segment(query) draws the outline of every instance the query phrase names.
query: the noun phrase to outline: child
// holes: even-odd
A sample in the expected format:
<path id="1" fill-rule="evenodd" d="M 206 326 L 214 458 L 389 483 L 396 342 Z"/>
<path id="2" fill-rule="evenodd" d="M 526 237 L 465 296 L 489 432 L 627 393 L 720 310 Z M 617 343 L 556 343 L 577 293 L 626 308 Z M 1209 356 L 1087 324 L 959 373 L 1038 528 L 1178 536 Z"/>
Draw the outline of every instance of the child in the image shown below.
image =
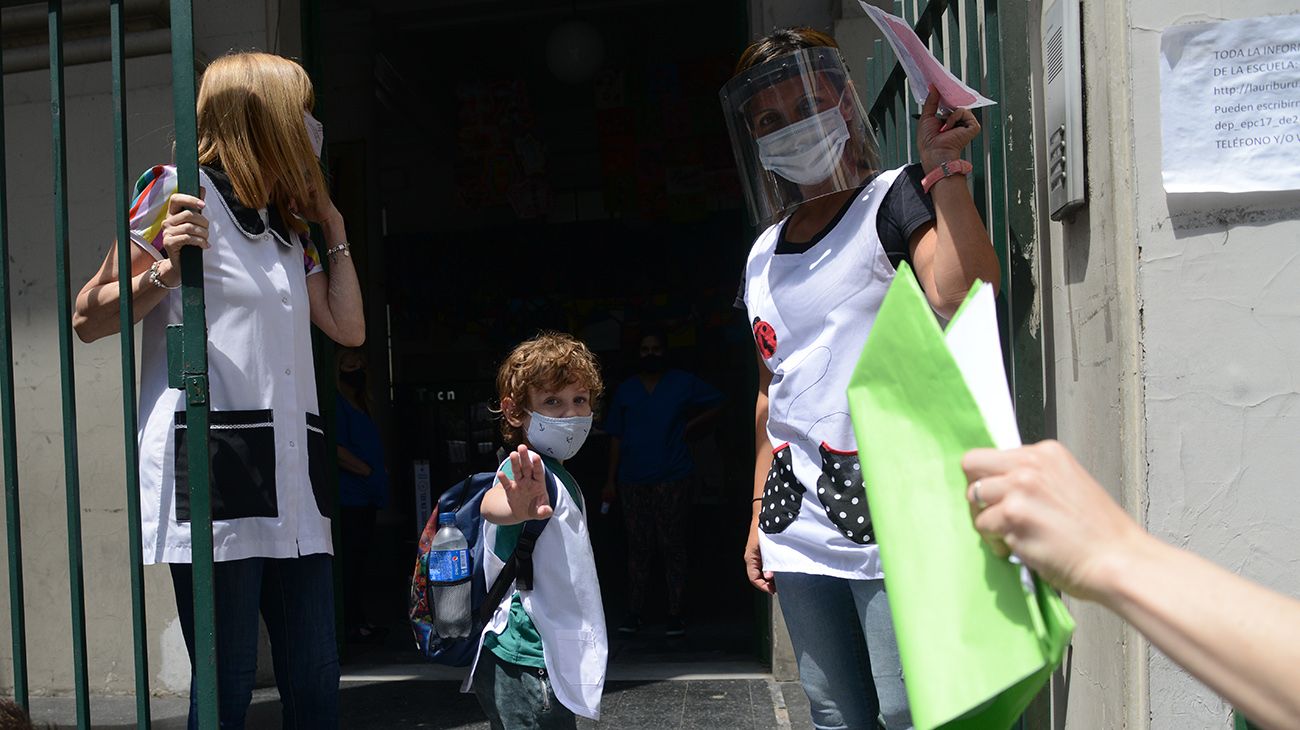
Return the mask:
<path id="1" fill-rule="evenodd" d="M 499 468 L 498 482 L 484 497 L 484 568 L 489 586 L 514 549 L 526 520 L 551 518 L 533 551 L 534 579 L 532 591 L 510 591 L 484 629 L 479 654 L 469 680 L 494 730 L 525 728 L 576 728 L 575 714 L 598 720 L 608 652 L 603 611 L 581 491 L 562 463 L 578 451 L 592 426 L 592 402 L 600 395 L 602 384 L 595 358 L 586 346 L 567 334 L 543 333 L 517 346 L 502 364 L 496 377 L 506 443 L 517 448 Z M 549 504 L 546 485 L 551 478 L 557 481 L 555 504 Z"/>

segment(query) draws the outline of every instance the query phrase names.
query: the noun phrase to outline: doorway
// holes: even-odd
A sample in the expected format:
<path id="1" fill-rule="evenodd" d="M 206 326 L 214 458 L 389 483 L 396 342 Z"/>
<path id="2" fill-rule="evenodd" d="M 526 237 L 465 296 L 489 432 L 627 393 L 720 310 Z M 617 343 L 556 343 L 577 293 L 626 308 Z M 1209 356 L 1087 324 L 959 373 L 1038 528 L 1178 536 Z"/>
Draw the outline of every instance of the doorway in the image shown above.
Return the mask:
<path id="1" fill-rule="evenodd" d="M 655 329 L 667 335 L 672 365 L 693 373 L 723 392 L 727 401 L 715 428 L 690 444 L 696 466 L 691 515 L 685 639 L 663 637 L 663 578 L 651 583 L 644 631 L 626 638 L 613 631 L 624 614 L 627 583 L 625 536 L 619 504 L 600 510 L 610 439 L 598 429 L 568 466 L 583 488 L 611 634 L 611 674 L 622 665 L 754 664 L 766 651 L 767 605 L 745 581 L 740 561 L 752 489 L 754 368 L 751 337 L 733 303 L 751 236 L 717 96 L 746 40 L 746 3 L 657 0 L 530 2 L 384 0 L 370 3 L 323 3 L 320 22 L 332 166 L 364 171 L 365 244 L 358 253 L 367 286 L 371 363 L 387 363 L 387 392 L 373 388 L 386 437 L 392 497 L 374 550 L 370 615 L 399 637 L 354 653 L 384 661 L 421 661 L 406 639 L 404 608 L 419 525 L 421 490 L 432 498 L 470 473 L 495 469 L 500 438 L 493 412 L 495 367 L 513 345 L 544 328 L 569 332 L 584 340 L 600 358 L 609 399 L 619 383 L 633 374 L 640 336 Z"/>

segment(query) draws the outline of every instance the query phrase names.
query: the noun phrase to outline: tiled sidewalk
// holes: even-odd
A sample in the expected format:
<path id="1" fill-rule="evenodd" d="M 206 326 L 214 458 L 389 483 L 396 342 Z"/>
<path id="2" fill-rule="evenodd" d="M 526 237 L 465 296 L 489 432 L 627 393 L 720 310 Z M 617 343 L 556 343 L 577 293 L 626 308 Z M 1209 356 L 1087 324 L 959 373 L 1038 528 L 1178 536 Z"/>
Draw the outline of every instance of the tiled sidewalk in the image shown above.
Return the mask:
<path id="1" fill-rule="evenodd" d="M 786 708 L 783 696 L 791 696 L 790 689 L 765 678 L 732 679 L 711 678 L 645 681 L 613 681 L 607 686 L 601 723 L 579 720 L 579 729 L 640 730 L 782 730 L 808 727 L 806 709 Z M 341 692 L 342 727 L 351 730 L 387 730 L 399 728 L 419 728 L 443 730 L 489 730 L 474 696 L 459 693 L 459 684 L 452 680 L 407 679 L 346 681 Z M 128 697 L 95 697 L 92 706 L 95 728 L 133 728 L 134 701 Z M 248 730 L 271 730 L 280 727 L 280 707 L 275 689 L 257 690 L 248 716 Z M 32 698 L 36 719 L 63 727 L 76 726 L 71 698 Z M 154 698 L 154 728 L 169 730 L 185 728 L 185 701 L 179 698 Z M 793 693 L 801 697 L 796 684 Z"/>

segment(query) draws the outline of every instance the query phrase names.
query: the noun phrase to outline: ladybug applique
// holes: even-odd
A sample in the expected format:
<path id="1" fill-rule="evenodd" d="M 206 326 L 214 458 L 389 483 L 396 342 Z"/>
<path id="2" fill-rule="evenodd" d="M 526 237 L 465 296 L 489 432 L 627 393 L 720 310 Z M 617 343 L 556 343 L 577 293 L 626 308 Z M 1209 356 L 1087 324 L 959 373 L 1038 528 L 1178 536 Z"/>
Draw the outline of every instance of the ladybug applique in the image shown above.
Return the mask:
<path id="1" fill-rule="evenodd" d="M 776 351 L 777 345 L 777 339 L 775 329 L 767 322 L 755 316 L 753 324 L 753 329 L 755 341 L 758 349 L 764 359 L 769 359 L 773 357 Z"/>

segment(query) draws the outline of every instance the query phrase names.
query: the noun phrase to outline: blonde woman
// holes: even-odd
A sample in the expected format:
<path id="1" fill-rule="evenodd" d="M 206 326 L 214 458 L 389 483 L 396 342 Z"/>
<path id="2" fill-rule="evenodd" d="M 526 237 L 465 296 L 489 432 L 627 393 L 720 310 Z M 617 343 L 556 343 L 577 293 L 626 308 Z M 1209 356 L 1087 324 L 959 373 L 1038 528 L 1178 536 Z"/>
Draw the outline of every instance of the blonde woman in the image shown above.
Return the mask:
<path id="1" fill-rule="evenodd" d="M 201 198 L 178 194 L 175 168 L 157 165 L 140 177 L 130 212 L 131 277 L 119 277 L 115 244 L 77 298 L 74 325 L 80 339 L 88 342 L 117 332 L 119 299 L 127 285 L 141 321 L 140 478 L 144 562 L 170 564 L 187 650 L 194 656 L 190 519 L 184 393 L 168 387 L 165 327 L 181 320 L 179 255 L 185 245 L 202 248 L 209 349 L 213 520 L 221 728 L 242 728 L 255 676 L 259 610 L 269 630 L 285 728 L 337 728 L 338 659 L 335 641 L 331 568 L 332 543 L 323 476 L 334 466 L 325 452 L 313 371 L 311 323 L 341 345 L 356 346 L 365 339 L 361 297 L 341 215 L 330 200 L 318 163 L 321 126 L 311 116 L 315 96 L 307 74 L 292 61 L 264 53 L 238 53 L 219 58 L 204 73 L 197 100 Z M 331 271 L 323 272 L 319 251 L 306 232 L 308 221 L 320 223 Z M 193 690 L 189 726 L 196 725 Z"/>

